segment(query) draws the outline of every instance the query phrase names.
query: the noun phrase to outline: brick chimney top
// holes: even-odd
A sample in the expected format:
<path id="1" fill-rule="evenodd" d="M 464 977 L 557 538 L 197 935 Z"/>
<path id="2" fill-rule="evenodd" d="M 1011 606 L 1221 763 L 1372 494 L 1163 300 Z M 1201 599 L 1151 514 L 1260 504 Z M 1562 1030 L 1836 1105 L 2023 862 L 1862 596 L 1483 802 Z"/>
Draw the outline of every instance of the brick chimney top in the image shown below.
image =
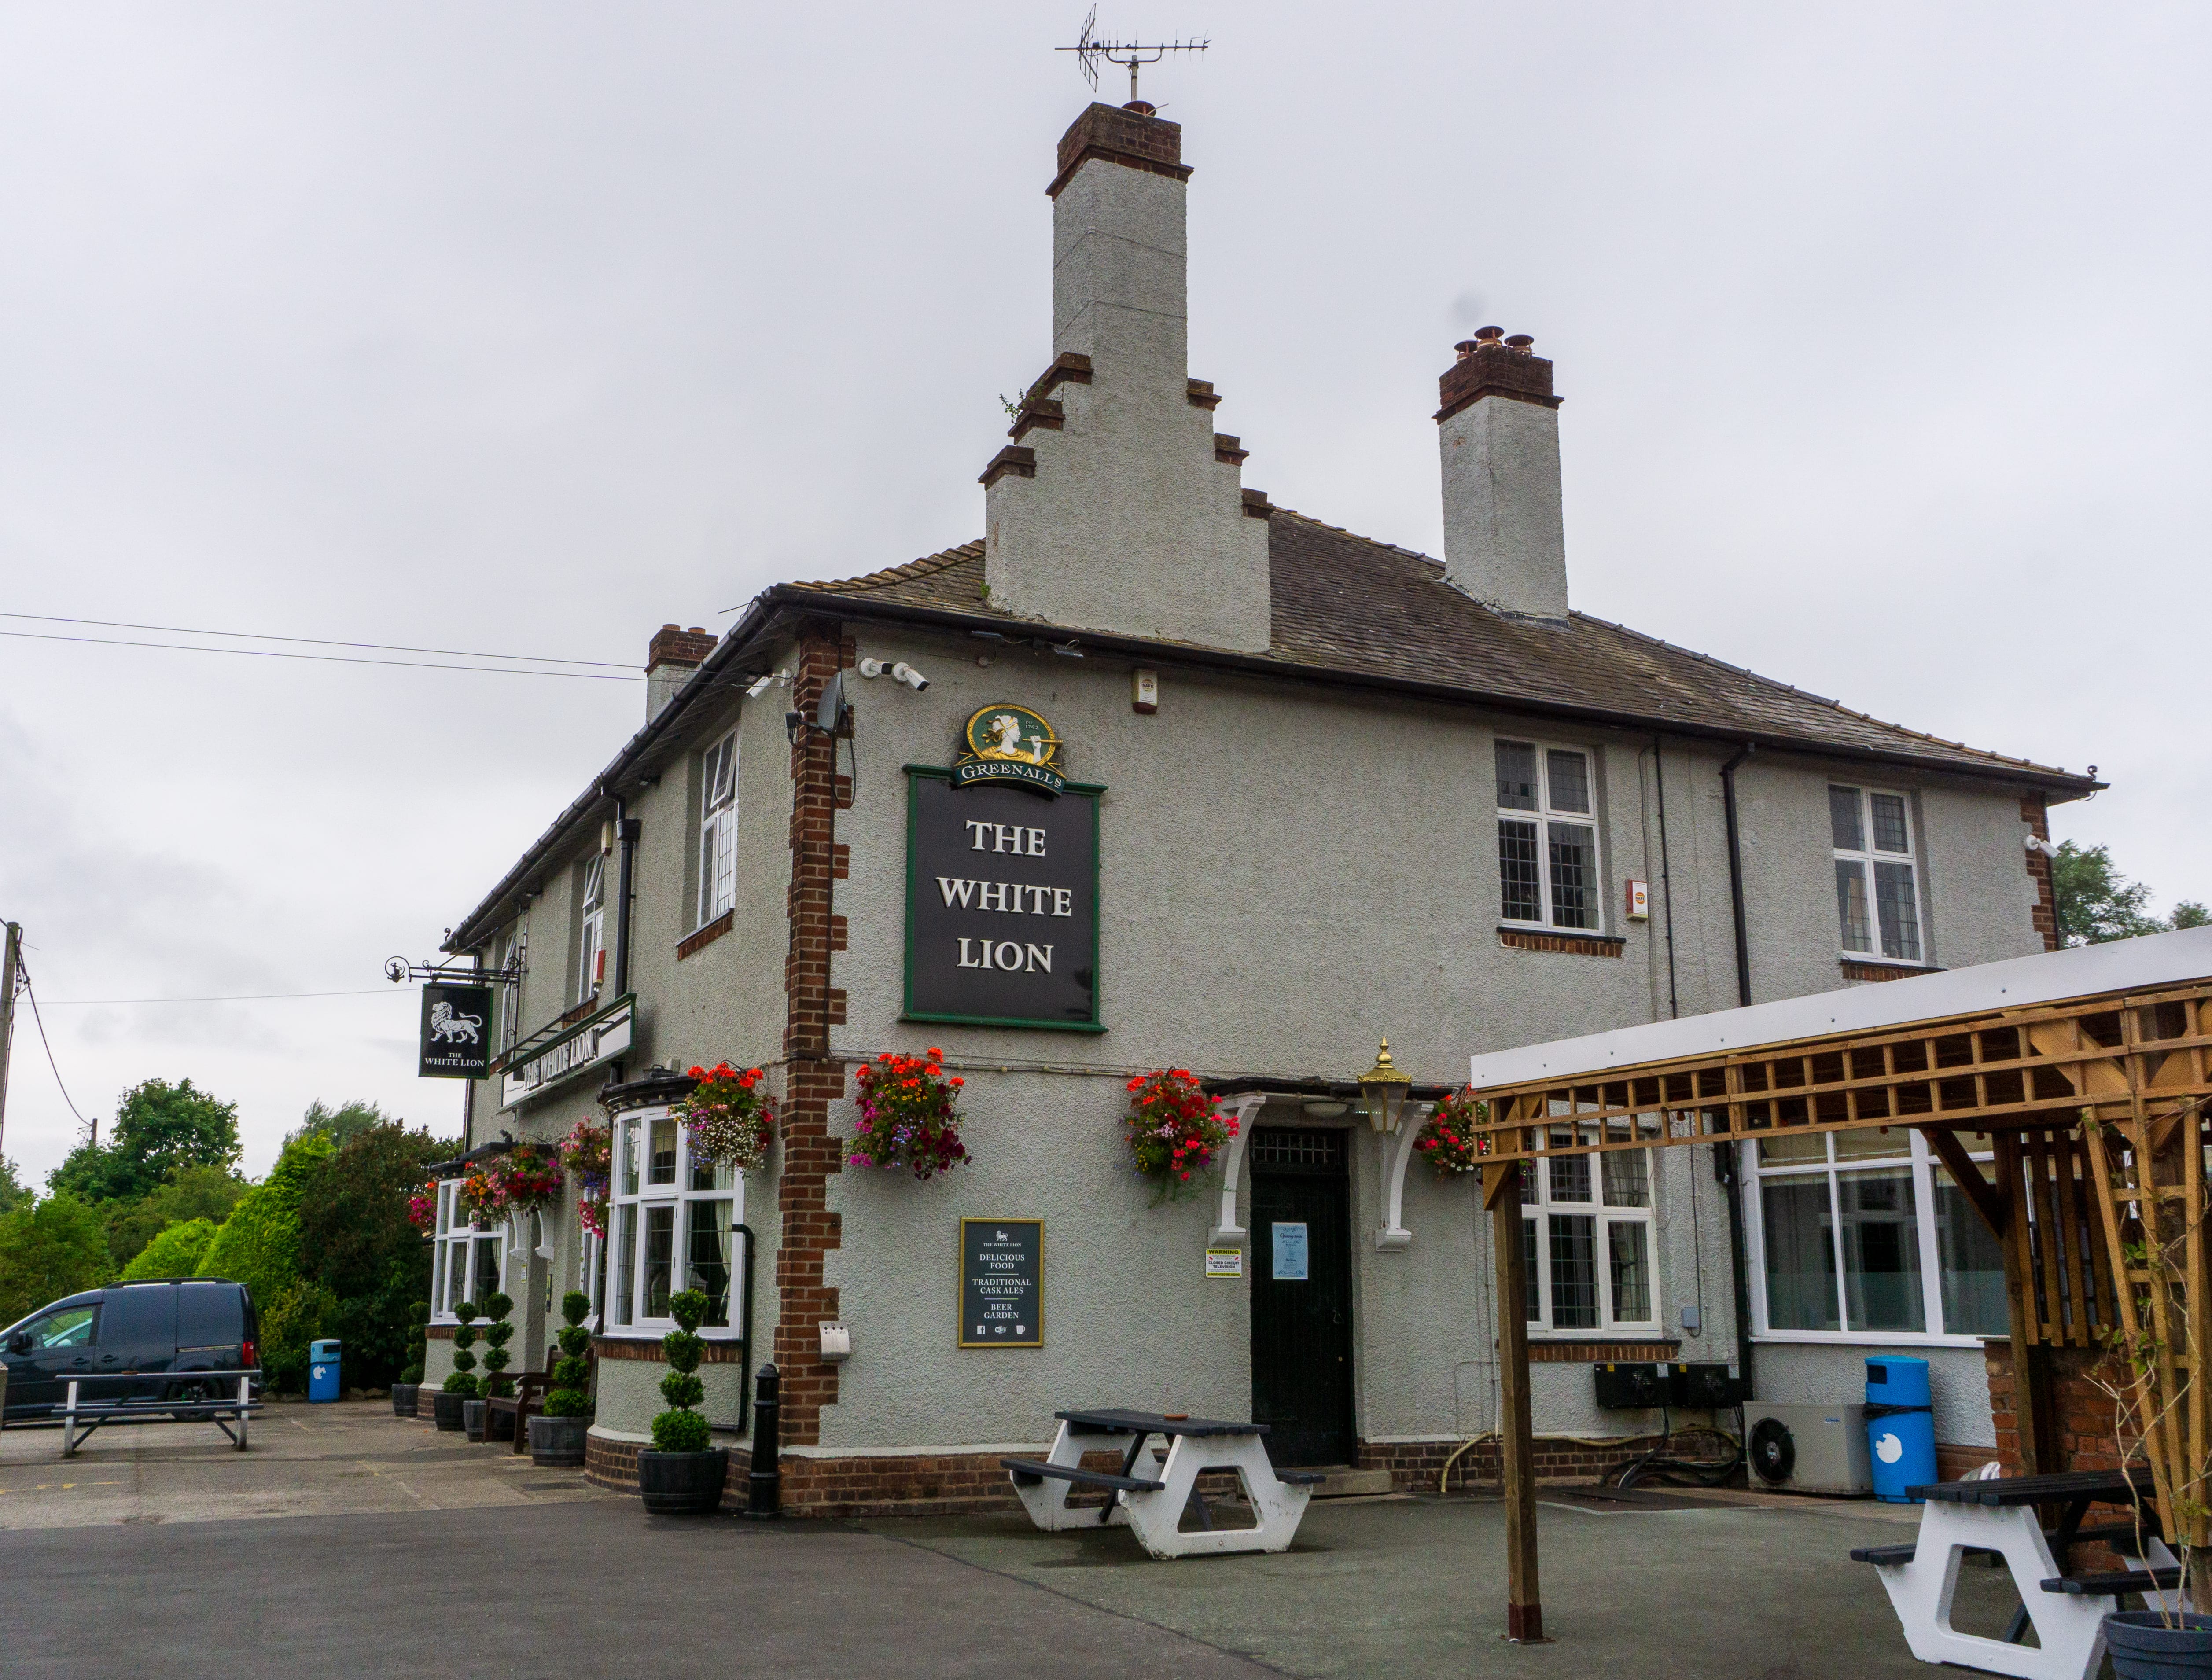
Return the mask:
<path id="1" fill-rule="evenodd" d="M 1067 129 L 1059 143 L 1057 156 L 1058 173 L 1047 194 L 1056 198 L 1080 165 L 1088 160 L 1099 159 L 1142 171 L 1187 179 L 1193 171 L 1180 161 L 1180 124 L 1158 117 L 1150 105 L 1140 101 L 1119 108 L 1099 103 L 1091 104 Z"/>
<path id="2" fill-rule="evenodd" d="M 1499 326 L 1480 328 L 1473 338 L 1455 344 L 1457 360 L 1439 380 L 1440 409 L 1434 417 L 1440 423 L 1485 396 L 1498 396 L 1556 409 L 1562 399 L 1553 394 L 1552 361 L 1533 355 L 1533 337 L 1523 333 L 1506 337 Z"/>
<path id="3" fill-rule="evenodd" d="M 672 622 L 664 625 L 651 639 L 646 670 L 649 673 L 665 665 L 698 666 L 710 656 L 717 645 L 717 636 L 701 626 L 684 630 Z"/>

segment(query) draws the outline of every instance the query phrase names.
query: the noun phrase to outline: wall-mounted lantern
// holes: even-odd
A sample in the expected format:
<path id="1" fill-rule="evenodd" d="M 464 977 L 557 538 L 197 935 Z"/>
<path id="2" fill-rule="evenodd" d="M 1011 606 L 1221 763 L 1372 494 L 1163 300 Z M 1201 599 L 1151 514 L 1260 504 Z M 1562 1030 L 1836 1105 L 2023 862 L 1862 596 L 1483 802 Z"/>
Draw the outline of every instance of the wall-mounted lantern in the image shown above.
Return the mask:
<path id="1" fill-rule="evenodd" d="M 1403 1107 L 1410 1093 L 1411 1081 L 1393 1063 L 1387 1039 L 1382 1041 L 1376 1065 L 1358 1078 L 1370 1126 L 1380 1134 L 1394 1134 L 1400 1129 Z"/>

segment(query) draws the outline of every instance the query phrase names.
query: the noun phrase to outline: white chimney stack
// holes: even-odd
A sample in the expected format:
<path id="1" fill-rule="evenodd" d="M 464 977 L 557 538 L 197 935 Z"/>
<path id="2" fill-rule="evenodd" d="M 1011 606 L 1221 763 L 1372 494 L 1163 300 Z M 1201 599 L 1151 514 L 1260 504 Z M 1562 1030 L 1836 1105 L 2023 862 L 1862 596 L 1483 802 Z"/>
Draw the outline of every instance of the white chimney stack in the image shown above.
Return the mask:
<path id="1" fill-rule="evenodd" d="M 1448 582 L 1500 612 L 1539 618 L 1565 618 L 1569 607 L 1564 536 L 1557 409 L 1551 361 L 1534 356 L 1528 335 L 1506 337 L 1492 325 L 1456 347 L 1460 359 L 1440 379 L 1439 424 L 1445 560 Z"/>
<path id="2" fill-rule="evenodd" d="M 648 646 L 647 716 L 648 723 L 658 715 L 714 650 L 718 640 L 714 634 L 700 626 L 686 630 L 669 622 L 654 634 Z"/>
<path id="3" fill-rule="evenodd" d="M 1054 363 L 1024 395 L 1007 446 L 987 468 L 986 578 L 993 606 L 1059 625 L 1253 652 L 1270 646 L 1271 616 L 1266 498 L 1242 490 L 1239 440 L 1212 431 L 1213 389 L 1188 376 L 1185 183 L 1191 171 L 1180 162 L 1180 127 L 1136 102 L 1122 108 L 1091 104 L 1062 136 L 1054 183 Z"/>

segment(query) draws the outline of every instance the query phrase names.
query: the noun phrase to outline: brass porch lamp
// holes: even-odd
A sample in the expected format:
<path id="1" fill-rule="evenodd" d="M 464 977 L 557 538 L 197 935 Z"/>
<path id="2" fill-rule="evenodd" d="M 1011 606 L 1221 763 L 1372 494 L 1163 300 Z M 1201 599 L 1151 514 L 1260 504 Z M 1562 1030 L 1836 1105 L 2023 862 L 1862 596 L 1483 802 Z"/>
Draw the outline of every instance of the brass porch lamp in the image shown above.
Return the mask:
<path id="1" fill-rule="evenodd" d="M 1387 1039 L 1382 1040 L 1376 1064 L 1358 1079 L 1370 1125 L 1377 1133 L 1390 1134 L 1399 1131 L 1403 1107 L 1411 1090 L 1411 1081 L 1393 1063 Z"/>

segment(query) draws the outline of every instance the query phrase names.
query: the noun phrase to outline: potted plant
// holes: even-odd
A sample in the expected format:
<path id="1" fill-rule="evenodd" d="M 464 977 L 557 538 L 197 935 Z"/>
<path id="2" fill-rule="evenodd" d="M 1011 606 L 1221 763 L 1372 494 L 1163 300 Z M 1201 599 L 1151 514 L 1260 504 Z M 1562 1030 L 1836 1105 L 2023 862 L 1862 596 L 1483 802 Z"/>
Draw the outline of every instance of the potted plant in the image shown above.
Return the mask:
<path id="1" fill-rule="evenodd" d="M 516 1329 L 509 1319 L 514 1302 L 505 1293 L 495 1293 L 483 1304 L 490 1321 L 483 1332 L 487 1349 L 482 1362 L 486 1373 L 481 1385 L 481 1399 L 513 1397 L 513 1380 L 504 1374 L 512 1356 L 508 1346 Z M 515 1419 L 512 1412 L 492 1413 L 487 1406 L 484 1415 L 483 1439 L 513 1440 Z"/>
<path id="2" fill-rule="evenodd" d="M 589 1311 L 589 1298 L 581 1291 L 568 1291 L 562 1299 L 562 1310 L 565 1323 L 557 1336 L 562 1357 L 556 1362 L 551 1375 L 554 1386 L 545 1397 L 543 1414 L 528 1419 L 528 1442 L 533 1464 L 542 1467 L 573 1467 L 585 1463 L 587 1434 L 594 1408 L 588 1391 L 589 1370 L 586 1356 L 591 1337 L 583 1322 Z"/>
<path id="3" fill-rule="evenodd" d="M 860 1117 L 855 1127 L 849 1163 L 908 1171 L 924 1181 L 970 1158 L 960 1138 L 956 1094 L 964 1082 L 945 1073 L 940 1050 L 932 1047 L 924 1058 L 886 1052 L 860 1068 L 855 1077 Z"/>
<path id="4" fill-rule="evenodd" d="M 1197 1077 L 1187 1070 L 1170 1068 L 1129 1080 L 1129 1107 L 1125 1123 L 1126 1140 L 1136 1173 L 1154 1183 L 1153 1203 L 1185 1198 L 1194 1192 L 1194 1175 L 1204 1172 L 1237 1132 L 1237 1120 L 1219 1114 L 1216 1101 L 1204 1091 Z"/>
<path id="5" fill-rule="evenodd" d="M 710 1070 L 695 1066 L 688 1071 L 697 1083 L 690 1094 L 674 1105 L 674 1111 L 687 1126 L 692 1156 L 730 1167 L 741 1174 L 754 1173 L 763 1165 L 774 1133 L 774 1113 L 759 1088 L 764 1072 L 757 1067 L 740 1071 L 724 1060 Z"/>
<path id="6" fill-rule="evenodd" d="M 437 1428 L 446 1432 L 463 1431 L 466 1426 L 466 1409 L 478 1392 L 476 1379 L 471 1374 L 477 1362 L 471 1349 L 477 1337 L 472 1323 L 477 1315 L 474 1304 L 465 1301 L 455 1306 L 457 1325 L 454 1336 L 453 1368 L 434 1398 L 434 1416 Z M 476 1438 L 481 1439 L 480 1419 Z"/>
<path id="7" fill-rule="evenodd" d="M 670 1313 L 680 1327 L 662 1338 L 668 1371 L 659 1386 L 670 1408 L 653 1419 L 653 1447 L 638 1453 L 640 1490 L 647 1511 L 659 1514 L 708 1513 L 718 1508 L 727 1469 L 727 1449 L 711 1447 L 708 1421 L 693 1409 L 704 1397 L 704 1385 L 696 1374 L 706 1343 L 695 1332 L 709 1304 L 704 1292 L 692 1288 L 674 1294 L 670 1300 Z"/>
<path id="8" fill-rule="evenodd" d="M 392 1398 L 395 1416 L 412 1417 L 416 1415 L 420 1387 L 424 1374 L 426 1333 L 430 1308 L 428 1301 L 417 1301 L 410 1308 L 410 1330 L 408 1343 L 410 1360 L 392 1387 Z"/>
<path id="9" fill-rule="evenodd" d="M 1416 1137 L 1413 1146 L 1440 1179 L 1452 1179 L 1477 1172 L 1487 1150 L 1486 1139 L 1475 1130 L 1487 1121 L 1487 1105 L 1474 1098 L 1472 1088 L 1463 1088 L 1439 1102 Z"/>

